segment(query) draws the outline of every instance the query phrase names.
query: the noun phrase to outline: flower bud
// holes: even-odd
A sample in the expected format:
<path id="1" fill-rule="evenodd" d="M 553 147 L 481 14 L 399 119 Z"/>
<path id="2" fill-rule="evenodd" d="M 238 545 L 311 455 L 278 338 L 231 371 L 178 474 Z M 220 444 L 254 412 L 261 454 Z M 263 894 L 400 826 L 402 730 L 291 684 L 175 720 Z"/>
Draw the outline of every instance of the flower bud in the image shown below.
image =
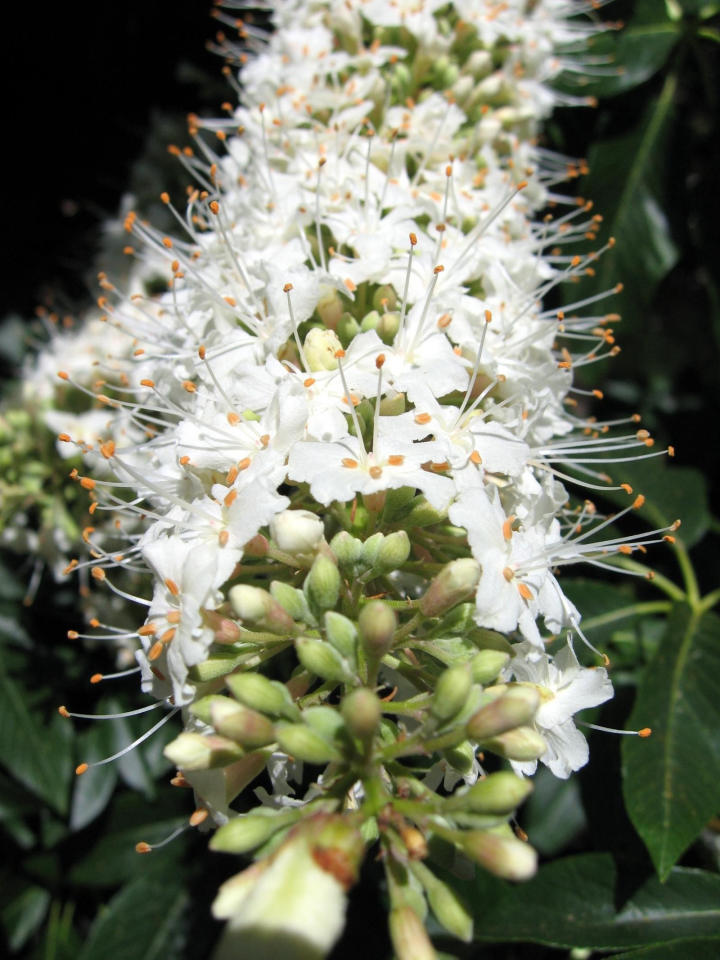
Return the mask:
<path id="1" fill-rule="evenodd" d="M 333 537 L 330 543 L 330 548 L 337 559 L 338 565 L 344 576 L 351 578 L 357 574 L 357 566 L 362 556 L 363 544 L 361 540 L 353 537 L 346 531 L 341 531 Z"/>
<path id="2" fill-rule="evenodd" d="M 510 655 L 502 651 L 490 649 L 486 649 L 477 653 L 470 663 L 471 673 L 473 682 L 485 685 L 497 679 L 502 669 L 506 666 L 510 659 Z"/>
<path id="3" fill-rule="evenodd" d="M 502 879 L 519 881 L 530 879 L 537 871 L 537 852 L 527 843 L 519 840 L 511 834 L 506 835 L 485 831 L 476 830 L 464 832 L 459 843 L 460 848 L 468 857 Z"/>
<path id="4" fill-rule="evenodd" d="M 380 320 L 380 314 L 377 310 L 373 310 L 363 317 L 360 327 L 363 332 L 376 329 Z"/>
<path id="5" fill-rule="evenodd" d="M 446 669 L 442 672 L 436 682 L 432 701 L 430 707 L 431 714 L 440 722 L 450 720 L 464 707 L 470 692 L 472 681 L 469 667 L 465 662 Z"/>
<path id="6" fill-rule="evenodd" d="M 397 295 L 394 287 L 390 284 L 383 284 L 376 289 L 373 295 L 372 302 L 374 309 L 380 311 L 384 310 L 393 311 L 397 305 L 398 301 Z"/>
<path id="7" fill-rule="evenodd" d="M 310 371 L 336 370 L 337 366 L 336 354 L 343 348 L 341 342 L 334 330 L 315 327 L 308 332 L 304 342 L 303 349 Z"/>
<path id="8" fill-rule="evenodd" d="M 318 315 L 325 326 L 331 330 L 335 330 L 343 312 L 343 302 L 338 292 L 334 287 L 324 286 L 320 285 L 321 295 L 315 308 Z"/>
<path id="9" fill-rule="evenodd" d="M 272 539 L 280 550 L 293 556 L 305 556 L 315 554 L 324 536 L 324 528 L 322 520 L 316 515 L 309 511 L 300 509 L 294 510 L 289 509 L 275 515 L 270 522 L 270 531 Z"/>
<path id="10" fill-rule="evenodd" d="M 299 717 L 299 709 L 292 699 L 287 687 L 280 682 L 270 680 L 261 674 L 253 672 L 237 673 L 227 677 L 226 682 L 233 695 L 238 701 L 246 706 L 263 713 L 273 716 L 283 716 L 293 720 Z"/>
<path id="11" fill-rule="evenodd" d="M 375 565 L 380 548 L 385 538 L 383 534 L 379 532 L 367 538 L 362 545 L 362 561 L 367 569 L 371 569 Z"/>
<path id="12" fill-rule="evenodd" d="M 392 345 L 400 326 L 400 314 L 394 311 L 389 311 L 381 315 L 375 329 L 378 335 L 386 345 Z"/>
<path id="13" fill-rule="evenodd" d="M 416 878 L 423 886 L 428 902 L 433 913 L 441 925 L 450 933 L 464 942 L 470 942 L 473 934 L 473 919 L 467 908 L 458 897 L 454 891 L 421 862 L 411 861 L 408 866 Z"/>
<path id="14" fill-rule="evenodd" d="M 382 705 L 375 692 L 367 688 L 357 688 L 344 697 L 341 706 L 341 714 L 349 731 L 361 740 L 367 742 L 372 738 L 379 724 L 382 714 Z"/>
<path id="15" fill-rule="evenodd" d="M 436 954 L 423 923 L 411 906 L 403 905 L 391 909 L 389 917 L 389 929 L 393 947 L 398 960 L 435 960 Z"/>
<path id="16" fill-rule="evenodd" d="M 288 614 L 293 620 L 313 626 L 317 623 L 309 608 L 305 595 L 301 590 L 281 581 L 272 581 L 270 585 L 270 592 L 272 596 Z"/>
<path id="17" fill-rule="evenodd" d="M 284 634 L 293 632 L 294 626 L 293 620 L 269 593 L 263 589 L 246 584 L 237 584 L 230 589 L 228 596 L 234 612 L 240 619 L 262 627 L 273 633 Z"/>
<path id="18" fill-rule="evenodd" d="M 298 637 L 295 642 L 296 652 L 301 663 L 309 672 L 326 681 L 341 682 L 348 679 L 348 669 L 342 657 L 332 645 L 318 638 L 306 637 Z"/>
<path id="19" fill-rule="evenodd" d="M 263 844 L 279 830 L 297 821 L 302 813 L 296 808 L 285 808 L 279 811 L 264 807 L 260 807 L 250 813 L 235 817 L 221 827 L 213 834 L 209 845 L 212 850 L 231 853 L 245 853 Z"/>
<path id="20" fill-rule="evenodd" d="M 164 755 L 181 770 L 206 770 L 226 766 L 244 756 L 244 750 L 235 742 L 222 736 L 212 735 L 205 735 L 194 732 L 183 732 L 164 748 Z"/>
<path id="21" fill-rule="evenodd" d="M 278 742 L 283 751 L 297 759 L 315 765 L 323 765 L 340 759 L 341 755 L 338 750 L 317 732 L 304 724 L 300 723 L 295 724 L 279 723 L 276 728 L 276 734 Z"/>
<path id="22" fill-rule="evenodd" d="M 513 812 L 527 797 L 532 792 L 533 786 L 531 780 L 523 779 L 508 771 L 500 771 L 478 781 L 468 789 L 461 789 L 443 801 L 443 812 L 468 811 L 478 814 L 503 815 Z"/>
<path id="23" fill-rule="evenodd" d="M 383 514 L 383 521 L 386 523 L 392 523 L 402 519 L 410 511 L 412 502 L 415 498 L 415 491 L 414 487 L 404 486 L 386 491 L 386 501 Z"/>
<path id="24" fill-rule="evenodd" d="M 475 757 L 475 747 L 468 741 L 465 741 L 452 747 L 443 749 L 442 754 L 447 763 L 463 776 L 467 776 L 472 770 Z"/>
<path id="25" fill-rule="evenodd" d="M 532 720 L 540 704 L 540 699 L 537 691 L 530 687 L 522 686 L 511 686 L 496 699 L 482 707 L 472 716 L 467 725 L 468 736 L 475 741 L 484 741 L 526 724 Z"/>
<path id="26" fill-rule="evenodd" d="M 346 617 L 334 611 L 326 611 L 324 619 L 325 632 L 328 641 L 349 664 L 355 664 L 357 648 L 357 630 L 354 623 Z"/>
<path id="27" fill-rule="evenodd" d="M 354 316 L 350 313 L 344 311 L 339 320 L 336 329 L 337 334 L 343 347 L 347 347 L 356 335 L 360 332 L 361 328 Z"/>
<path id="28" fill-rule="evenodd" d="M 340 576 L 337 566 L 325 555 L 319 554 L 315 559 L 311 568 L 305 580 L 304 588 L 311 610 L 320 612 L 334 608 L 338 601 L 340 585 Z"/>
<path id="29" fill-rule="evenodd" d="M 410 554 L 410 540 L 405 530 L 399 530 L 385 536 L 377 552 L 374 566 L 374 570 L 381 574 L 396 570 L 405 563 Z"/>
<path id="30" fill-rule="evenodd" d="M 228 698 L 219 698 L 210 704 L 210 721 L 215 730 L 221 735 L 227 737 L 249 750 L 260 748 L 274 742 L 275 736 L 273 724 L 262 714 L 244 706 Z"/>
<path id="31" fill-rule="evenodd" d="M 392 648 L 394 636 L 397 626 L 397 617 L 394 611 L 388 604 L 381 600 L 371 600 L 362 609 L 358 617 L 358 626 L 361 643 L 366 654 L 369 659 L 379 661 Z"/>
<path id="32" fill-rule="evenodd" d="M 547 744 L 543 737 L 531 727 L 521 726 L 486 741 L 483 745 L 486 749 L 507 759 L 522 762 L 529 762 L 540 758 L 547 751 Z"/>
<path id="33" fill-rule="evenodd" d="M 431 582 L 425 594 L 420 600 L 419 606 L 421 611 L 425 616 L 434 617 L 442 614 L 474 592 L 480 579 L 481 567 L 474 558 L 462 558 L 449 562 Z"/>
<path id="34" fill-rule="evenodd" d="M 423 496 L 417 496 L 415 500 L 414 504 L 405 521 L 408 527 L 424 527 L 445 521 L 447 517 L 447 511 L 441 511 L 431 506 Z"/>
<path id="35" fill-rule="evenodd" d="M 404 393 L 387 389 L 385 393 L 380 400 L 379 408 L 381 416 L 397 416 L 405 412 L 406 406 L 406 397 Z"/>

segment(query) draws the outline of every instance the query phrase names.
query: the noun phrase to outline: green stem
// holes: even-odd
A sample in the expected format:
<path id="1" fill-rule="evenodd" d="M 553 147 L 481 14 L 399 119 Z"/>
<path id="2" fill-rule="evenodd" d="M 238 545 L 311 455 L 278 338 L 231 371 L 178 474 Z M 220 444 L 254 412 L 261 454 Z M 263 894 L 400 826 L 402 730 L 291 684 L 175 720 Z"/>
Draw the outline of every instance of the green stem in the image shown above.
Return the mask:
<path id="1" fill-rule="evenodd" d="M 613 565 L 629 571 L 645 575 L 652 584 L 659 589 L 673 600 L 679 602 L 684 602 L 686 599 L 686 594 L 682 589 L 662 574 L 657 573 L 647 566 L 629 558 L 625 557 L 619 557 Z"/>
<path id="2" fill-rule="evenodd" d="M 699 614 L 702 615 L 712 609 L 720 600 L 720 587 L 705 596 L 699 601 L 696 609 Z"/>
<path id="3" fill-rule="evenodd" d="M 630 605 L 613 611 L 583 620 L 582 625 L 585 631 L 602 626 L 633 616 L 657 613 L 668 613 L 673 605 L 668 601 L 650 601 Z"/>
<path id="4" fill-rule="evenodd" d="M 682 573 L 686 589 L 688 601 L 694 610 L 700 602 L 700 593 L 698 584 L 694 569 L 688 553 L 685 547 L 680 542 L 676 542 L 674 546 L 676 557 Z"/>

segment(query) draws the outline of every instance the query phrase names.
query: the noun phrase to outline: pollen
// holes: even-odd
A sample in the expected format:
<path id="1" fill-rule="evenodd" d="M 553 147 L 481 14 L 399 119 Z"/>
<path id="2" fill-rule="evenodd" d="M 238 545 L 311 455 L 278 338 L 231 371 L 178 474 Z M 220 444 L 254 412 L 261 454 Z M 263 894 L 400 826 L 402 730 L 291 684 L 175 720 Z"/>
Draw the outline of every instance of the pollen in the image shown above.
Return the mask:
<path id="1" fill-rule="evenodd" d="M 75 769 L 75 774 L 79 776 L 85 773 L 89 768 L 89 763 L 83 762 L 78 765 Z"/>
<path id="2" fill-rule="evenodd" d="M 533 599 L 533 595 L 529 587 L 524 583 L 518 581 L 517 586 L 518 591 L 523 599 L 530 601 L 529 600 Z"/>
<path id="3" fill-rule="evenodd" d="M 180 594 L 180 590 L 178 586 L 174 580 L 167 578 L 165 581 L 165 586 L 173 596 L 177 596 Z"/>
<path id="4" fill-rule="evenodd" d="M 141 841 L 135 844 L 135 851 L 139 854 L 147 854 L 152 852 L 152 848 L 147 842 Z"/>
<path id="5" fill-rule="evenodd" d="M 343 458 L 341 461 L 343 467 L 350 469 L 354 469 L 358 467 L 358 461 L 351 458 Z"/>

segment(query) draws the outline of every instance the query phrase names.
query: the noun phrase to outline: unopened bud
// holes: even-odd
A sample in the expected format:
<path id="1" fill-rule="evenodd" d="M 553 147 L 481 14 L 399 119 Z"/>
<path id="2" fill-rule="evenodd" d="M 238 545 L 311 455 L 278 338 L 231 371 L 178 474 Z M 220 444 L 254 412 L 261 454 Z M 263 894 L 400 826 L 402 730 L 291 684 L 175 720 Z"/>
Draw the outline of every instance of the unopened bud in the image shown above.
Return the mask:
<path id="1" fill-rule="evenodd" d="M 475 747 L 468 741 L 465 741 L 452 747 L 443 750 L 442 754 L 447 763 L 463 776 L 467 776 L 472 771 L 475 758 Z"/>
<path id="2" fill-rule="evenodd" d="M 304 352 L 310 371 L 336 370 L 338 362 L 336 356 L 338 351 L 342 350 L 342 344 L 334 330 L 314 327 L 307 334 L 303 347 Z"/>
<path id="3" fill-rule="evenodd" d="M 296 724 L 278 723 L 276 729 L 277 740 L 282 750 L 296 759 L 315 765 L 323 765 L 341 758 L 339 751 L 318 733 L 307 725 L 300 723 Z"/>
<path id="4" fill-rule="evenodd" d="M 341 706 L 341 712 L 348 730 L 362 741 L 370 740 L 379 725 L 382 714 L 382 705 L 376 694 L 368 688 L 357 688 L 344 697 Z"/>
<path id="5" fill-rule="evenodd" d="M 338 337 L 343 347 L 347 347 L 357 334 L 361 331 L 361 327 L 353 315 L 347 312 L 344 312 L 337 323 L 336 330 Z"/>
<path id="6" fill-rule="evenodd" d="M 324 619 L 325 631 L 328 641 L 348 663 L 355 664 L 357 648 L 357 630 L 355 624 L 343 615 L 331 610 L 326 612 Z"/>
<path id="7" fill-rule="evenodd" d="M 394 611 L 388 604 L 381 600 L 372 600 L 363 607 L 358 617 L 358 626 L 361 642 L 364 650 L 369 659 L 379 661 L 392 648 L 395 632 L 397 628 L 397 617 Z"/>
<path id="8" fill-rule="evenodd" d="M 497 833 L 476 830 L 465 832 L 459 844 L 465 855 L 482 866 L 494 875 L 507 880 L 521 881 L 530 879 L 537 871 L 537 853 L 529 844 L 518 839 L 511 835 L 501 835 Z"/>
<path id="9" fill-rule="evenodd" d="M 403 905 L 391 910 L 389 916 L 389 928 L 393 947 L 398 960 L 436 960 L 436 954 L 423 923 L 411 906 Z"/>
<path id="10" fill-rule="evenodd" d="M 424 497 L 418 496 L 406 519 L 406 525 L 409 527 L 421 527 L 430 526 L 445 521 L 447 517 L 447 511 L 441 511 L 430 505 Z"/>
<path id="11" fill-rule="evenodd" d="M 363 550 L 363 544 L 361 540 L 353 537 L 346 531 L 341 531 L 333 537 L 330 543 L 330 548 L 337 559 L 338 565 L 344 576 L 350 578 L 356 576 L 356 568 L 362 556 Z"/>
<path id="12" fill-rule="evenodd" d="M 390 284 L 383 284 L 376 289 L 373 295 L 372 304 L 375 310 L 382 311 L 393 311 L 397 305 L 398 301 L 397 295 L 394 287 Z"/>
<path id="13" fill-rule="evenodd" d="M 221 735 L 227 737 L 250 751 L 267 745 L 275 741 L 274 725 L 261 713 L 246 707 L 228 698 L 220 698 L 210 705 L 210 718 L 212 726 Z"/>
<path id="14" fill-rule="evenodd" d="M 380 400 L 379 408 L 381 416 L 398 416 L 404 412 L 406 408 L 406 398 L 404 393 L 394 391 L 388 388 Z"/>
<path id="15" fill-rule="evenodd" d="M 319 554 L 315 559 L 311 568 L 305 580 L 304 589 L 311 608 L 314 612 L 322 612 L 334 608 L 338 601 L 340 586 L 340 575 L 337 567 L 325 554 Z"/>
<path id="16" fill-rule="evenodd" d="M 425 616 L 434 617 L 442 614 L 458 603 L 464 600 L 474 592 L 481 576 L 481 568 L 477 561 L 471 558 L 460 558 L 447 564 L 431 582 L 425 594 L 420 600 L 419 606 L 421 611 Z"/>
<path id="17" fill-rule="evenodd" d="M 235 742 L 227 738 L 215 735 L 205 735 L 194 732 L 183 732 L 174 740 L 165 747 L 164 754 L 178 769 L 188 771 L 206 770 L 224 767 L 244 756 L 244 750 Z"/>
<path id="18" fill-rule="evenodd" d="M 272 539 L 280 550 L 293 556 L 307 556 L 315 553 L 324 537 L 324 528 L 322 520 L 315 514 L 306 510 L 298 509 L 296 510 L 286 510 L 274 516 L 270 522 L 270 531 Z"/>
<path id="19" fill-rule="evenodd" d="M 468 737 L 479 742 L 492 738 L 526 724 L 532 720 L 540 704 L 540 696 L 534 688 L 523 686 L 511 686 L 501 696 L 482 707 L 472 716 L 467 725 Z"/>
<path id="20" fill-rule="evenodd" d="M 501 651 L 489 649 L 479 651 L 472 660 L 470 665 L 473 682 L 485 685 L 490 683 L 496 680 L 502 669 L 506 666 L 510 659 L 510 655 Z"/>
<path id="21" fill-rule="evenodd" d="M 431 910 L 441 925 L 450 933 L 464 942 L 471 942 L 473 931 L 473 920 L 471 914 L 452 889 L 435 875 L 425 864 L 412 860 L 409 865 L 410 870 L 423 887 Z"/>
<path id="22" fill-rule="evenodd" d="M 411 509 L 412 503 L 415 498 L 415 491 L 414 487 L 404 486 L 397 488 L 388 490 L 386 496 L 386 501 L 383 514 L 383 521 L 387 523 L 392 523 L 401 519 L 407 515 Z"/>
<path id="23" fill-rule="evenodd" d="M 378 554 L 385 538 L 383 534 L 379 532 L 367 538 L 362 545 L 362 562 L 368 570 L 375 566 Z"/>
<path id="24" fill-rule="evenodd" d="M 373 310 L 364 316 L 360 326 L 362 331 L 365 332 L 376 329 L 380 320 L 380 314 L 377 310 Z"/>
<path id="25" fill-rule="evenodd" d="M 485 749 L 495 753 L 507 759 L 522 762 L 529 762 L 540 758 L 547 751 L 547 743 L 539 733 L 531 727 L 525 726 L 520 726 L 505 733 L 486 741 L 483 745 Z"/>
<path id="26" fill-rule="evenodd" d="M 348 669 L 341 655 L 331 644 L 318 638 L 308 637 L 300 637 L 295 640 L 295 645 L 298 657 L 301 663 L 309 672 L 326 681 L 341 682 L 348 679 Z"/>
<path id="27" fill-rule="evenodd" d="M 294 621 L 315 625 L 315 619 L 310 610 L 304 592 L 282 581 L 272 581 L 270 585 L 270 592 L 273 597 Z"/>
<path id="28" fill-rule="evenodd" d="M 381 315 L 375 329 L 378 335 L 385 344 L 392 345 L 400 326 L 400 314 L 394 311 L 390 311 Z"/>
<path id="29" fill-rule="evenodd" d="M 472 686 L 472 681 L 469 666 L 463 663 L 445 669 L 440 675 L 436 683 L 430 710 L 434 717 L 441 721 L 447 721 L 454 717 L 465 706 Z"/>
<path id="30" fill-rule="evenodd" d="M 234 612 L 242 621 L 261 626 L 271 632 L 280 634 L 293 633 L 294 623 L 292 619 L 287 613 L 266 590 L 246 584 L 238 584 L 231 588 L 228 594 L 229 600 Z"/>
<path id="31" fill-rule="evenodd" d="M 248 814 L 235 817 L 221 827 L 213 834 L 209 845 L 212 850 L 231 853 L 244 853 L 254 849 L 264 843 L 279 830 L 297 821 L 302 814 L 295 808 L 285 808 L 279 811 L 263 807 Z"/>
<path id="32" fill-rule="evenodd" d="M 253 672 L 237 673 L 227 677 L 226 682 L 234 697 L 241 703 L 257 711 L 274 716 L 283 716 L 293 719 L 299 716 L 299 710 L 285 685 L 277 681 L 270 680 L 261 674 Z"/>
<path id="33" fill-rule="evenodd" d="M 387 535 L 381 543 L 376 555 L 374 570 L 381 574 L 396 570 L 408 559 L 410 552 L 410 540 L 405 530 L 400 530 Z"/>
<path id="34" fill-rule="evenodd" d="M 319 317 L 326 327 L 332 330 L 336 329 L 339 320 L 343 312 L 343 302 L 337 290 L 332 287 L 325 287 L 321 286 L 321 295 L 316 306 L 316 311 Z"/>
<path id="35" fill-rule="evenodd" d="M 443 811 L 469 811 L 476 814 L 503 815 L 511 813 L 523 802 L 532 791 L 533 787 L 531 780 L 523 779 L 508 771 L 500 771 L 478 781 L 468 789 L 461 789 L 443 802 Z"/>

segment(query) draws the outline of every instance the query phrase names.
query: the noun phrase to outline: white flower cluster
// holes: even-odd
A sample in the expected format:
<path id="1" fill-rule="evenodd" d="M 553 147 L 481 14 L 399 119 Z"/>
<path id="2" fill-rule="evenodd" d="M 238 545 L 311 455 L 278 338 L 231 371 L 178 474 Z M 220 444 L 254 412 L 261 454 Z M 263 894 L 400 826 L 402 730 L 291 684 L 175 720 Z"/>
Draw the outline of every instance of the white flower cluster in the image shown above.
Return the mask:
<path id="1" fill-rule="evenodd" d="M 154 585 L 138 653 L 146 688 L 180 706 L 192 703 L 197 689 L 189 671 L 206 659 L 213 644 L 237 640 L 225 617 L 228 593 L 249 556 L 283 561 L 292 543 L 299 567 L 321 540 L 302 526 L 300 510 L 339 526 L 338 504 L 377 512 L 389 491 L 407 490 L 455 544 L 460 536 L 481 568 L 475 601 L 475 623 L 518 639 L 507 676 L 569 694 L 545 727 L 556 732 L 547 760 L 560 777 L 586 762 L 571 715 L 612 695 L 606 672 L 581 668 L 570 652 L 551 663 L 540 631 L 578 630 L 579 615 L 554 577 L 558 566 L 635 549 L 636 539 L 598 541 L 605 523 L 591 503 L 571 509 L 563 482 L 582 477 L 589 487 L 608 485 L 604 463 L 652 443 L 646 432 L 590 421 L 575 412 L 584 391 L 573 388 L 573 369 L 613 354 L 612 315 L 593 310 L 600 296 L 561 311 L 545 309 L 542 299 L 558 284 L 584 275 L 600 252 L 576 256 L 571 242 L 596 235 L 598 221 L 589 204 L 558 193 L 555 185 L 579 172 L 576 164 L 538 148 L 533 138 L 555 103 L 571 101 L 546 85 L 562 69 L 578 69 L 577 49 L 595 26 L 581 17 L 590 7 L 562 0 L 457 0 L 286 0 L 272 4 L 276 30 L 268 37 L 230 13 L 221 14 L 244 40 L 241 103 L 220 120 L 189 119 L 194 147 L 175 150 L 195 182 L 182 213 L 164 196 L 178 223 L 178 236 L 165 236 L 130 213 L 128 251 L 142 265 L 164 259 L 172 276 L 166 294 L 122 293 L 105 280 L 101 304 L 104 331 L 123 342 L 107 348 L 120 375 L 111 387 L 87 383 L 69 363 L 60 374 L 100 402 L 100 438 L 89 450 L 85 436 L 66 430 L 98 470 L 77 479 L 93 497 L 92 511 L 120 518 L 113 546 L 93 542 L 92 575 L 112 587 L 113 569 L 150 570 Z M 288 515 L 301 522 L 297 542 L 287 534 Z"/>

